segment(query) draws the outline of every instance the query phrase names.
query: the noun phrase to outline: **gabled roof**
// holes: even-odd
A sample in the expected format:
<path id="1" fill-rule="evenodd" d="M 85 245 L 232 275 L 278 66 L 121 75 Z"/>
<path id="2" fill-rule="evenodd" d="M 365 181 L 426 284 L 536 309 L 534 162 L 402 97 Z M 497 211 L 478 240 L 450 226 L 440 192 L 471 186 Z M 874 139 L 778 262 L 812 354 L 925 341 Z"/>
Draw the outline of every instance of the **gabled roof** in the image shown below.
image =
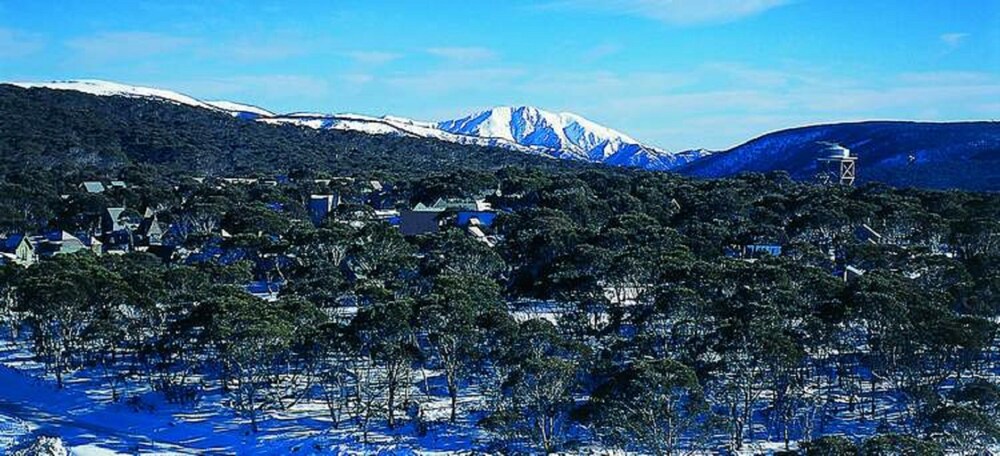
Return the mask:
<path id="1" fill-rule="evenodd" d="M 101 193 L 105 191 L 104 185 L 100 182 L 96 181 L 88 181 L 81 184 L 85 191 L 89 193 Z"/>
<path id="2" fill-rule="evenodd" d="M 432 206 L 427 206 L 422 203 L 418 203 L 412 210 L 414 212 L 442 212 L 446 209 L 444 207 L 440 207 L 436 204 Z"/>
<path id="3" fill-rule="evenodd" d="M 141 235 L 148 236 L 152 234 L 161 235 L 163 234 L 163 229 L 159 222 L 157 215 L 155 213 L 150 217 L 144 218 L 140 224 L 138 230 Z"/>
<path id="4" fill-rule="evenodd" d="M 54 230 L 34 238 L 33 242 L 42 242 L 49 245 L 58 245 L 60 251 L 71 253 L 72 252 L 81 249 L 85 246 L 81 240 L 75 236 L 65 231 Z"/>

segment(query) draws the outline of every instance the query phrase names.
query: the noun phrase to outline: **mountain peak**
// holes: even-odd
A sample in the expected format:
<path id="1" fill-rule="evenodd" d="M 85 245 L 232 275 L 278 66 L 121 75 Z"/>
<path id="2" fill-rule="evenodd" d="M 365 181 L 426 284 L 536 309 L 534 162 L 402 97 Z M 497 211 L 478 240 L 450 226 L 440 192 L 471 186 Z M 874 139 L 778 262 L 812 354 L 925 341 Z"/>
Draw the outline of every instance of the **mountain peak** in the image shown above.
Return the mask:
<path id="1" fill-rule="evenodd" d="M 544 149 L 556 158 L 568 158 L 626 166 L 638 166 L 650 169 L 672 169 L 704 154 L 674 154 L 642 143 L 623 133 L 592 121 L 578 114 L 567 112 L 552 112 L 531 106 L 500 106 L 477 112 L 462 118 L 440 122 L 436 126 L 449 133 L 500 139 L 524 146 Z"/>

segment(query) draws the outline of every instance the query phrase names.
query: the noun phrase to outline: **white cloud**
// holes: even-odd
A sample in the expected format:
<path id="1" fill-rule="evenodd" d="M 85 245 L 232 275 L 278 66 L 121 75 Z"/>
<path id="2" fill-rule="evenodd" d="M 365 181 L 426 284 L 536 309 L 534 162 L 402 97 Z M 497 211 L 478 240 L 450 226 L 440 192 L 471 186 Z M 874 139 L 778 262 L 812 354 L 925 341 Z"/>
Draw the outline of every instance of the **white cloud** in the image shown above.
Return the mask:
<path id="1" fill-rule="evenodd" d="M 190 38 L 147 32 L 106 32 L 90 36 L 74 38 L 68 41 L 66 45 L 76 52 L 76 58 L 89 63 L 101 63 L 111 61 L 125 61 L 173 52 L 185 48 L 195 42 Z"/>
<path id="2" fill-rule="evenodd" d="M 556 8 L 569 7 L 640 16 L 664 22 L 673 25 L 692 25 L 730 22 L 759 14 L 771 9 L 791 3 L 792 0 L 563 0 L 548 5 Z"/>
<path id="3" fill-rule="evenodd" d="M 24 32 L 12 29 L 0 28 L 0 58 L 13 58 L 22 57 L 36 53 L 44 47 L 44 40 L 38 35 Z"/>
<path id="4" fill-rule="evenodd" d="M 605 43 L 593 47 L 584 52 L 583 57 L 584 61 L 593 62 L 619 53 L 624 49 L 621 45 L 613 43 Z"/>
<path id="5" fill-rule="evenodd" d="M 426 49 L 426 52 L 437 57 L 448 60 L 463 63 L 487 60 L 496 57 L 496 53 L 491 49 L 483 47 L 437 47 Z"/>
<path id="6" fill-rule="evenodd" d="M 211 52 L 239 62 L 255 62 L 279 60 L 305 55 L 309 49 L 302 44 L 302 40 L 293 40 L 269 41 L 252 41 L 242 40 L 224 44 Z"/>
<path id="7" fill-rule="evenodd" d="M 997 76 L 993 74 L 980 72 L 968 71 L 930 71 L 928 72 L 913 72 L 900 74 L 897 78 L 900 84 L 905 85 L 922 85 L 943 86 L 966 85 L 986 84 L 997 81 Z"/>
<path id="8" fill-rule="evenodd" d="M 381 82 L 394 89 L 401 90 L 406 96 L 413 97 L 428 93 L 436 94 L 474 90 L 504 95 L 511 92 L 517 81 L 523 78 L 527 72 L 518 68 L 481 68 L 479 69 L 442 69 L 419 73 L 405 73 L 393 75 L 383 78 Z"/>
<path id="9" fill-rule="evenodd" d="M 352 73 L 350 74 L 345 74 L 340 76 L 339 79 L 348 84 L 357 86 L 367 84 L 372 82 L 376 79 L 372 74 L 358 73 Z"/>
<path id="10" fill-rule="evenodd" d="M 329 94 L 329 85 L 326 80 L 314 77 L 290 74 L 266 74 L 262 75 L 232 76 L 186 80 L 163 84 L 156 84 L 152 86 L 172 87 L 205 99 L 229 98 L 236 101 L 256 103 L 267 107 L 266 100 L 284 100 L 300 98 L 317 98 Z"/>
<path id="11" fill-rule="evenodd" d="M 352 51 L 345 54 L 357 63 L 368 65 L 382 65 L 397 60 L 403 56 L 396 53 L 380 51 Z"/>
<path id="12" fill-rule="evenodd" d="M 967 33 L 946 33 L 939 36 L 939 39 L 948 47 L 952 49 L 959 47 L 970 35 Z"/>

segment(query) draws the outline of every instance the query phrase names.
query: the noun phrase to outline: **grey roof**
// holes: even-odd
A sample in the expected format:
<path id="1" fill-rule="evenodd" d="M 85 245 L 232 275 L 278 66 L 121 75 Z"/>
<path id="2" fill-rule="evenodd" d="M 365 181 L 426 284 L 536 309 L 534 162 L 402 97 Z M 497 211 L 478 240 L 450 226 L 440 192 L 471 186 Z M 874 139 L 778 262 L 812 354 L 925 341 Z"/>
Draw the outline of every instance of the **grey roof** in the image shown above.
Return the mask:
<path id="1" fill-rule="evenodd" d="M 125 210 L 125 208 L 121 207 L 113 207 L 111 208 L 107 208 L 108 215 L 112 217 L 113 220 L 118 220 L 121 216 L 121 215 Z"/>
<path id="2" fill-rule="evenodd" d="M 105 187 L 101 182 L 93 181 L 88 181 L 82 183 L 83 188 L 89 193 L 101 193 L 105 191 Z"/>
<path id="3" fill-rule="evenodd" d="M 475 200 L 454 198 L 450 199 L 439 198 L 433 205 L 432 207 L 444 210 L 477 210 L 478 206 Z"/>
<path id="4" fill-rule="evenodd" d="M 105 231 L 118 231 L 124 228 L 121 222 L 121 217 L 126 208 L 121 207 L 106 208 L 107 221 L 101 224 Z"/>

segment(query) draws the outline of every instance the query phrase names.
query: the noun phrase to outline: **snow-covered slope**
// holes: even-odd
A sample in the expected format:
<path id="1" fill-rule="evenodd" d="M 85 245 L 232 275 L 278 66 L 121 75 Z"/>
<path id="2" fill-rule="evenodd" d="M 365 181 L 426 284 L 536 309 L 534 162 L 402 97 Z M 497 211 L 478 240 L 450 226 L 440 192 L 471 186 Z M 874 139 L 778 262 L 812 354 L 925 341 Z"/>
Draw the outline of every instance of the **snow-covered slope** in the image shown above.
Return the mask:
<path id="1" fill-rule="evenodd" d="M 26 88 L 42 88 L 77 91 L 102 96 L 120 96 L 152 99 L 222 112 L 241 118 L 273 124 L 288 124 L 317 129 L 351 130 L 371 134 L 390 134 L 429 138 L 463 144 L 501 147 L 555 158 L 580 160 L 619 166 L 637 167 L 656 170 L 673 169 L 707 155 L 708 151 L 700 150 L 671 153 L 639 142 L 629 136 L 571 113 L 554 113 L 531 107 L 498 107 L 458 119 L 434 123 L 417 121 L 393 116 L 375 117 L 353 114 L 294 113 L 278 114 L 256 106 L 228 101 L 204 101 L 173 91 L 129 85 L 99 80 L 71 80 L 40 83 L 20 82 L 11 84 Z"/>
<path id="2" fill-rule="evenodd" d="M 225 101 L 216 101 L 206 102 L 184 94 L 168 90 L 136 86 L 101 80 L 67 80 L 65 81 L 37 82 L 13 82 L 9 84 L 25 88 L 46 88 L 56 90 L 76 91 L 101 96 L 119 96 L 151 99 L 228 113 L 235 116 L 247 117 L 272 116 L 273 113 L 258 107 L 244 104 Z"/>
<path id="3" fill-rule="evenodd" d="M 259 107 L 251 105 L 219 100 L 221 101 L 210 101 L 204 102 L 213 107 L 227 111 L 237 116 L 250 117 L 271 117 L 275 115 L 274 113 Z"/>
<path id="4" fill-rule="evenodd" d="M 66 80 L 68 81 L 36 82 L 14 82 L 9 84 L 25 88 L 45 88 L 57 90 L 66 90 L 87 93 L 102 96 L 121 96 L 139 98 L 148 98 L 207 109 L 222 110 L 192 97 L 180 93 L 167 90 L 135 86 L 100 80 Z"/>
<path id="5" fill-rule="evenodd" d="M 531 153 L 544 154 L 546 149 L 524 146 L 505 140 L 497 138 L 488 138 L 470 135 L 454 134 L 437 128 L 434 124 L 397 117 L 388 116 L 382 117 L 375 117 L 353 114 L 294 113 L 290 114 L 258 119 L 259 121 L 272 124 L 289 124 L 318 129 L 349 130 L 372 134 L 392 134 L 435 139 L 462 144 L 501 147 Z"/>

